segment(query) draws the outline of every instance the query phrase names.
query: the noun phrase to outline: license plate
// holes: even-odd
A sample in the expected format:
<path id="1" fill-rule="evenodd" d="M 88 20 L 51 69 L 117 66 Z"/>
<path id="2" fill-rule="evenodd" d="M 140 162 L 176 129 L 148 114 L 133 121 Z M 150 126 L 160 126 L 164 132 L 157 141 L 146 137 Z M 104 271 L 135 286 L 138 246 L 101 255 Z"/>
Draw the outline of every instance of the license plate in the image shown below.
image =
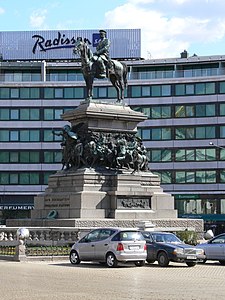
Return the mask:
<path id="1" fill-rule="evenodd" d="M 129 246 L 129 250 L 137 250 L 141 247 L 138 246 Z"/>
<path id="2" fill-rule="evenodd" d="M 195 260 L 196 258 L 196 256 L 187 256 L 187 259 L 190 260 Z"/>

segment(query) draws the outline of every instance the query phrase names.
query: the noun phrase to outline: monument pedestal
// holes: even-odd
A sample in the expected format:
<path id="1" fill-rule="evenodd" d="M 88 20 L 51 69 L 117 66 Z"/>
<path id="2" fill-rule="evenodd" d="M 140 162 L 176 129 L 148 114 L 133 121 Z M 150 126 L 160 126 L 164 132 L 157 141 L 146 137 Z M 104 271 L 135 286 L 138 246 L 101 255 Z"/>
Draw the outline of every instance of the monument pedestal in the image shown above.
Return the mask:
<path id="1" fill-rule="evenodd" d="M 137 174 L 132 174 L 128 172 L 119 173 L 111 170 L 97 171 L 93 169 L 84 168 L 73 172 L 59 172 L 49 177 L 49 184 L 44 194 L 35 197 L 35 208 L 32 212 L 32 219 L 46 219 L 54 209 L 57 213 L 57 219 L 73 219 L 77 218 L 92 219 L 102 219 L 106 218 L 119 219 L 141 219 L 145 220 L 159 218 L 177 218 L 176 210 L 174 210 L 174 200 L 172 196 L 163 192 L 158 177 L 150 172 L 141 172 Z"/>

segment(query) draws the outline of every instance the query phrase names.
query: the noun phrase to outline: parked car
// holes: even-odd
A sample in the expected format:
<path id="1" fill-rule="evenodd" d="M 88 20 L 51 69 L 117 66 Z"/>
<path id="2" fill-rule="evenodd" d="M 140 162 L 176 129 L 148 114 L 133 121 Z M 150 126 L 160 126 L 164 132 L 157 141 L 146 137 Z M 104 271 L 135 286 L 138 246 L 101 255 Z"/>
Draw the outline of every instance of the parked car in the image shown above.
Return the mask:
<path id="1" fill-rule="evenodd" d="M 146 242 L 142 234 L 138 230 L 134 229 L 110 228 L 99 228 L 92 231 L 86 235 L 78 241 L 73 245 L 70 254 L 70 262 L 75 265 L 80 263 L 82 261 L 96 261 L 101 263 L 105 263 L 109 267 L 116 267 L 120 263 L 124 263 L 131 262 L 138 266 L 144 266 L 147 255 Z"/>
<path id="2" fill-rule="evenodd" d="M 146 259 L 148 263 L 153 263 L 158 260 L 158 264 L 162 267 L 168 266 L 170 261 L 173 262 L 179 262 L 186 263 L 190 267 L 195 266 L 198 261 L 205 259 L 204 250 L 191 245 L 186 244 L 179 239 L 175 234 L 163 232 L 159 232 L 143 231 L 142 233 L 146 241 L 147 245 L 147 259 Z"/>
<path id="3" fill-rule="evenodd" d="M 221 263 L 219 264 L 225 265 L 225 233 L 223 233 L 216 236 L 209 240 L 205 243 L 199 244 L 198 247 L 203 248 L 206 256 L 204 262 L 205 262 L 208 260 L 217 260 Z"/>

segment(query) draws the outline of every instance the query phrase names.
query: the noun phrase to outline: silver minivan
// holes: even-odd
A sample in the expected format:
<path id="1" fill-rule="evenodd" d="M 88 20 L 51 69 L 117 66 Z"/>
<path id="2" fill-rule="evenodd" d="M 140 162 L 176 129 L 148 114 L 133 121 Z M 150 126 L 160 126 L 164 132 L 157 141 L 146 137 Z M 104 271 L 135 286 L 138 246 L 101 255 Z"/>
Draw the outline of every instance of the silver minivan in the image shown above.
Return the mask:
<path id="1" fill-rule="evenodd" d="M 120 263 L 124 263 L 133 262 L 137 266 L 144 266 L 147 254 L 146 242 L 141 232 L 136 229 L 116 228 L 98 228 L 90 232 L 74 244 L 70 252 L 70 262 L 73 264 L 78 264 L 82 261 L 96 261 L 100 263 L 105 263 L 109 267 L 116 267 Z"/>

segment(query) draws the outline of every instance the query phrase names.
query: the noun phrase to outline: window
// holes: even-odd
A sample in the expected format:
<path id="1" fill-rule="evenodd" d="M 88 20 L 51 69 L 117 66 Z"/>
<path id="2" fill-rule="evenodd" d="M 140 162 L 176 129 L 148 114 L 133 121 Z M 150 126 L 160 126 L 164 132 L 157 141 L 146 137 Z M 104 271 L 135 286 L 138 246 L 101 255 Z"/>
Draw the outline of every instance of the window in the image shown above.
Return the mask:
<path id="1" fill-rule="evenodd" d="M 216 183 L 216 171 L 212 170 L 205 170 L 201 171 L 176 171 L 175 174 L 175 183 L 180 183 L 178 184 L 185 183 Z"/>
<path id="2" fill-rule="evenodd" d="M 196 127 L 196 137 L 197 139 L 214 138 L 215 136 L 215 126 L 208 126 L 204 127 L 198 126 L 200 127 Z"/>
<path id="3" fill-rule="evenodd" d="M 194 115 L 194 106 L 192 105 L 176 105 L 175 108 L 175 116 L 176 118 L 189 117 L 193 117 Z"/>
<path id="4" fill-rule="evenodd" d="M 19 161 L 22 163 L 36 163 L 40 162 L 40 156 L 39 152 L 35 151 L 22 151 L 20 152 L 19 153 Z"/>
<path id="5" fill-rule="evenodd" d="M 75 91 L 74 96 L 74 98 L 79 99 L 83 99 L 84 97 L 84 88 L 75 88 L 74 91 Z"/>
<path id="6" fill-rule="evenodd" d="M 62 159 L 62 154 L 60 150 L 58 151 L 44 151 L 44 163 L 60 163 Z"/>
<path id="7" fill-rule="evenodd" d="M 225 214 L 225 199 L 221 199 L 221 204 L 220 208 L 221 214 Z"/>
<path id="8" fill-rule="evenodd" d="M 38 88 L 30 88 L 29 92 L 30 90 L 30 98 L 32 99 L 36 99 L 40 98 L 40 89 Z"/>
<path id="9" fill-rule="evenodd" d="M 48 184 L 48 180 L 49 176 L 55 173 L 56 172 L 51 171 L 53 172 L 44 172 L 43 183 L 44 184 L 48 185 L 46 184 Z"/>
<path id="10" fill-rule="evenodd" d="M 219 103 L 219 115 L 221 116 L 225 116 L 225 103 L 221 103 L 220 105 Z"/>
<path id="11" fill-rule="evenodd" d="M 139 86 L 131 86 L 131 97 L 141 97 L 141 87 Z"/>
<path id="12" fill-rule="evenodd" d="M 225 93 L 225 82 L 220 82 L 219 89 L 220 94 L 221 93 Z"/>
<path id="13" fill-rule="evenodd" d="M 7 108 L 1 108 L 0 111 L 0 120 L 9 120 L 10 118 L 10 114 L 9 116 L 10 110 Z"/>
<path id="14" fill-rule="evenodd" d="M 51 108 L 47 109 L 48 108 L 44 109 L 44 120 L 61 120 L 61 114 L 63 113 L 63 109 L 49 109 Z"/>
<path id="15" fill-rule="evenodd" d="M 45 99 L 50 98 L 48 99 L 53 98 L 54 98 L 54 88 L 44 88 L 44 98 L 47 98 Z"/>
<path id="16" fill-rule="evenodd" d="M 199 93 L 199 95 L 204 94 L 214 94 L 215 92 L 215 83 L 198 83 L 194 86 L 196 87 L 196 92 L 197 96 Z"/>
<path id="17" fill-rule="evenodd" d="M 10 156 L 8 151 L 0 151 L 0 163 L 9 163 L 10 160 L 9 159 Z"/>
<path id="18" fill-rule="evenodd" d="M 143 114 L 145 114 L 149 119 L 151 116 L 151 112 L 150 107 L 142 107 L 142 109 L 140 108 L 141 109 L 140 112 L 141 110 Z M 136 111 L 139 111 L 137 108 Z"/>
<path id="19" fill-rule="evenodd" d="M 169 85 L 162 85 L 162 94 L 160 95 L 165 96 L 170 96 L 171 94 L 171 86 Z"/>
<path id="20" fill-rule="evenodd" d="M 39 184 L 39 174 L 34 172 L 30 173 L 32 172 L 21 172 L 19 178 L 19 184 L 26 185 L 34 185 Z"/>
<path id="21" fill-rule="evenodd" d="M 20 120 L 39 120 L 40 118 L 40 113 L 39 109 L 35 108 L 31 109 L 27 109 L 28 108 L 24 109 L 20 109 Z"/>
<path id="22" fill-rule="evenodd" d="M 108 98 L 116 98 L 117 96 L 116 89 L 113 87 L 108 87 Z M 125 92 L 126 94 L 126 91 Z"/>
<path id="23" fill-rule="evenodd" d="M 62 140 L 62 137 L 60 137 L 53 135 L 52 130 L 45 129 L 44 132 L 44 141 L 46 142 L 50 142 L 60 140 Z"/>
<path id="24" fill-rule="evenodd" d="M 193 95 L 194 93 L 194 84 L 186 84 L 185 87 L 185 94 L 188 95 Z"/>
<path id="25" fill-rule="evenodd" d="M 192 127 L 185 127 L 187 128 L 183 127 L 185 128 L 176 128 L 175 131 L 175 139 L 194 139 L 194 128 Z"/>
<path id="26" fill-rule="evenodd" d="M 64 88 L 64 98 L 65 98 L 69 99 L 74 97 L 74 88 Z"/>
<path id="27" fill-rule="evenodd" d="M 216 171 L 208 170 L 206 171 L 196 171 L 196 183 L 216 183 Z"/>
<path id="28" fill-rule="evenodd" d="M 220 160 L 225 160 L 225 149 L 219 149 L 219 154 Z"/>
<path id="29" fill-rule="evenodd" d="M 155 119 L 156 118 L 171 118 L 171 106 L 152 106 L 151 109 L 152 114 L 151 117 Z"/>
<path id="30" fill-rule="evenodd" d="M 167 128 L 168 127 L 164 128 L 153 128 L 152 131 L 152 140 L 167 140 L 171 139 L 171 128 Z"/>
<path id="31" fill-rule="evenodd" d="M 99 97 L 102 98 L 106 98 L 107 96 L 107 88 L 103 87 L 99 87 L 98 89 Z"/>
<path id="32" fill-rule="evenodd" d="M 209 161 L 216 160 L 216 150 L 214 149 L 195 149 L 196 161 Z"/>
<path id="33" fill-rule="evenodd" d="M 161 181 L 161 184 L 168 184 L 172 183 L 172 173 L 169 171 L 153 171 L 154 174 L 158 175 Z"/>
<path id="34" fill-rule="evenodd" d="M 153 97 L 157 97 L 158 95 L 158 97 L 162 95 L 161 94 L 160 86 L 158 85 L 154 86 L 152 86 L 152 95 Z"/>
<path id="35" fill-rule="evenodd" d="M 8 88 L 0 88 L 0 98 L 3 99 L 9 99 L 10 97 L 10 89 Z"/>
<path id="36" fill-rule="evenodd" d="M 13 131 L 15 130 L 11 131 L 10 132 L 10 141 L 13 141 L 11 142 L 15 141 L 19 141 L 19 131 L 15 131 L 17 130 Z"/>
<path id="37" fill-rule="evenodd" d="M 19 174 L 17 173 L 9 173 L 9 184 L 18 184 L 19 182 Z"/>
<path id="38" fill-rule="evenodd" d="M 55 98 L 63 98 L 63 89 L 61 88 L 55 88 Z"/>
<path id="39" fill-rule="evenodd" d="M 10 91 L 10 97 L 13 98 L 19 98 L 19 88 L 11 88 Z"/>
<path id="40" fill-rule="evenodd" d="M 161 111 L 160 107 L 156 106 L 157 107 L 152 107 L 152 111 L 151 109 L 152 113 L 152 118 L 157 119 L 158 117 L 159 119 L 161 115 Z"/>
<path id="41" fill-rule="evenodd" d="M 176 128 L 175 131 L 175 139 L 195 139 L 193 138 L 200 139 L 215 138 L 216 133 L 215 126 L 208 126 L 202 127 L 204 126 L 200 126 L 196 127 L 186 127 Z"/>
<path id="42" fill-rule="evenodd" d="M 167 162 L 172 161 L 172 152 L 171 150 L 163 149 L 164 150 L 158 149 L 160 150 L 150 150 L 151 156 L 151 162 Z"/>
<path id="43" fill-rule="evenodd" d="M 141 130 L 142 134 L 142 139 L 145 140 L 150 140 L 151 138 L 151 130 L 149 129 L 143 129 Z"/>
<path id="44" fill-rule="evenodd" d="M 186 199 L 176 199 L 175 202 L 175 208 L 178 209 L 180 215 L 181 214 L 216 214 L 217 212 L 217 199 L 191 199 L 192 196 L 196 196 L 194 195 L 188 195 L 187 194 Z"/>
<path id="45" fill-rule="evenodd" d="M 39 130 L 21 130 L 20 133 L 20 141 L 23 142 L 36 142 L 40 141 L 40 134 Z"/>
<path id="46" fill-rule="evenodd" d="M 2 142 L 6 142 L 10 141 L 9 136 L 9 130 L 0 130 L 0 141 Z"/>
<path id="47" fill-rule="evenodd" d="M 28 88 L 21 88 L 20 91 L 20 98 L 27 99 L 31 98 L 30 97 L 30 89 Z"/>
<path id="48" fill-rule="evenodd" d="M 143 97 L 147 97 L 151 95 L 151 91 L 150 86 L 142 86 L 141 90 L 142 88 L 142 95 Z"/>
<path id="49" fill-rule="evenodd" d="M 196 107 L 196 117 L 215 116 L 215 104 L 197 104 Z"/>

